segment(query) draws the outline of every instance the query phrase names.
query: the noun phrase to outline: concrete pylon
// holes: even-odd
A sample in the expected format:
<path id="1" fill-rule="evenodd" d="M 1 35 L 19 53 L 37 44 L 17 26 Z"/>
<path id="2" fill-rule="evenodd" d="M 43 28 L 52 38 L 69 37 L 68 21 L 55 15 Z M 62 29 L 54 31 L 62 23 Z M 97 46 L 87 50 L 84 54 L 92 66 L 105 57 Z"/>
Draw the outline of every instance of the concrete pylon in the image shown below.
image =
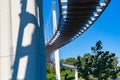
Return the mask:
<path id="1" fill-rule="evenodd" d="M 79 70 L 75 69 L 75 80 L 78 80 L 78 71 Z"/>
<path id="2" fill-rule="evenodd" d="M 60 63 L 59 54 L 59 50 L 57 50 L 54 52 L 55 56 L 55 64 L 56 76 L 56 80 L 61 80 L 60 75 Z"/>
<path id="3" fill-rule="evenodd" d="M 11 42 L 10 33 L 10 27 L 11 23 L 10 22 L 11 18 L 10 13 L 10 0 L 0 0 L 0 80 L 9 80 L 11 76 L 11 72 L 10 67 L 11 64 L 10 63 L 11 47 L 11 43 L 9 42 Z"/>
<path id="4" fill-rule="evenodd" d="M 44 38 L 43 25 L 44 27 L 43 21 L 42 4 L 42 0 L 0 0 L 0 80 L 46 80 L 46 62 L 45 45 Z"/>
<path id="5" fill-rule="evenodd" d="M 58 48 L 55 52 L 54 50 L 55 60 L 55 64 L 56 76 L 56 80 L 61 80 L 60 77 L 60 63 L 59 54 L 59 50 Z M 57 25 L 56 14 L 56 4 L 54 0 L 52 3 L 53 17 L 53 33 L 54 35 L 57 29 Z"/>

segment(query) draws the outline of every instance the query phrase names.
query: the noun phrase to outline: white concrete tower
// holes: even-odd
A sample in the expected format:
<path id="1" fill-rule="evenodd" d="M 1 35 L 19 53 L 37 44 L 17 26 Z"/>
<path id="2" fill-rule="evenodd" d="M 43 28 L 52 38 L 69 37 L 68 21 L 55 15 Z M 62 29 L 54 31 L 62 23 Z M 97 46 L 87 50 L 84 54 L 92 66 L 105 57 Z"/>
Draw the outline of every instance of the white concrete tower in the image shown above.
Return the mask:
<path id="1" fill-rule="evenodd" d="M 56 76 L 56 80 L 61 80 L 60 75 L 60 63 L 59 54 L 59 50 L 58 48 L 55 52 L 54 50 L 55 60 L 55 64 Z M 52 4 L 53 12 L 53 33 L 54 35 L 57 29 L 57 23 L 56 10 L 56 4 L 54 0 L 53 0 Z"/>
<path id="2" fill-rule="evenodd" d="M 46 80 L 46 59 L 44 38 L 43 29 L 43 21 L 42 4 L 42 0 L 0 0 L 0 80 Z"/>
<path id="3" fill-rule="evenodd" d="M 79 70 L 75 69 L 75 80 L 78 80 L 78 71 Z"/>
<path id="4" fill-rule="evenodd" d="M 55 58 L 55 64 L 56 76 L 56 80 L 61 80 L 60 75 L 60 64 L 59 53 L 59 49 L 58 49 L 54 52 Z"/>
<path id="5" fill-rule="evenodd" d="M 6 80 L 10 79 L 11 73 L 10 68 L 11 70 L 10 65 L 11 65 L 10 62 L 10 58 L 11 52 L 10 49 L 11 51 L 10 47 L 11 49 L 11 45 L 10 41 L 11 43 L 10 32 L 10 24 L 11 26 L 10 19 L 11 19 L 10 12 L 11 12 L 10 9 L 10 1 L 6 0 L 0 0 L 0 80 Z"/>

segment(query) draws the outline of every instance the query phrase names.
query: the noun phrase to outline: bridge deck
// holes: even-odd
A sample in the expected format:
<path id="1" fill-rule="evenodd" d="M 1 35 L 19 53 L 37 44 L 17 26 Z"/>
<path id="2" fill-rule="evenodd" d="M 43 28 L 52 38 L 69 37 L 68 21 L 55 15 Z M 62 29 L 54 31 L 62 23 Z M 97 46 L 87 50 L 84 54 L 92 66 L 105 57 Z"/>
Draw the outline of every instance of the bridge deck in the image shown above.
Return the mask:
<path id="1" fill-rule="evenodd" d="M 94 23 L 104 10 L 107 5 L 110 1 L 111 0 L 107 0 L 104 2 L 100 2 L 100 0 L 59 0 L 59 6 L 60 14 L 58 27 L 56 32 L 52 39 L 46 44 L 47 60 L 47 62 L 51 62 L 50 57 L 51 53 L 56 50 L 72 41 L 78 37 L 85 31 Z"/>

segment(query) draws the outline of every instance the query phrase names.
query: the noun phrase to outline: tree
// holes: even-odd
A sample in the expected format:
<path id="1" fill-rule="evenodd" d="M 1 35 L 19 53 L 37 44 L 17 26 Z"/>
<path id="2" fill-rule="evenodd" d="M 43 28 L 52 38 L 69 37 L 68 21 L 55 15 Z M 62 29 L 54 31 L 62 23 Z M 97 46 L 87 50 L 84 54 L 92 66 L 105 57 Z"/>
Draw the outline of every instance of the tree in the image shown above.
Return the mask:
<path id="1" fill-rule="evenodd" d="M 55 73 L 55 69 L 54 65 L 50 64 L 48 64 L 46 65 L 47 71 L 47 80 L 55 80 L 56 78 Z"/>
<path id="2" fill-rule="evenodd" d="M 113 79 L 117 78 L 118 69 L 114 66 L 113 62 L 114 60 L 115 54 L 109 54 L 109 52 L 106 52 L 100 51 L 96 53 L 99 53 L 93 56 L 95 57 L 91 60 L 93 60 L 92 69 L 93 67 L 92 76 L 93 74 L 95 78 L 96 77 L 100 79 L 100 80 L 103 79 L 107 79 L 109 77 Z"/>
<path id="3" fill-rule="evenodd" d="M 91 76 L 98 78 L 100 80 L 110 78 L 115 79 L 117 76 L 118 71 L 119 73 L 119 69 L 117 67 L 117 58 L 116 58 L 114 53 L 110 53 L 109 51 L 102 51 L 103 45 L 102 47 L 102 42 L 100 41 L 98 41 L 95 46 L 96 47 L 91 47 L 92 52 L 94 53 L 93 55 L 89 54 L 84 55 L 83 58 L 85 61 L 84 60 L 84 65 L 82 65 L 83 63 L 80 58 L 80 56 L 78 56 L 77 60 L 75 64 L 75 65 L 77 68 L 80 74 L 84 79 L 89 80 L 90 80 Z"/>
<path id="4" fill-rule="evenodd" d="M 74 71 L 67 68 L 64 68 L 62 66 L 60 72 L 61 70 L 61 78 L 62 76 L 61 80 L 66 80 L 64 79 L 68 80 L 72 80 L 74 77 L 75 72 Z M 72 65 L 76 62 L 76 59 L 74 58 L 69 58 L 65 59 L 61 59 L 60 62 L 65 64 Z M 68 74 L 68 76 L 65 75 Z"/>
<path id="5" fill-rule="evenodd" d="M 91 48 L 91 49 L 94 53 L 96 55 L 92 56 L 95 58 L 92 58 L 93 65 L 92 63 L 93 70 L 93 74 L 91 75 L 93 75 L 101 80 L 102 79 L 107 79 L 109 77 L 113 79 L 117 78 L 117 76 L 118 70 L 116 66 L 117 64 L 116 60 L 117 61 L 114 53 L 110 53 L 109 51 L 102 51 L 103 45 L 102 47 L 102 42 L 100 41 L 99 40 L 96 44 L 96 46 Z"/>
<path id="6" fill-rule="evenodd" d="M 80 76 L 86 80 L 90 80 L 91 76 L 91 64 L 92 64 L 90 59 L 91 59 L 92 56 L 90 54 L 88 57 L 84 57 L 89 54 L 86 54 L 82 57 L 78 56 L 77 59 L 76 63 L 74 64 L 77 69 L 79 73 L 79 78 Z M 86 60 L 84 61 L 80 60 L 82 59 Z M 85 63 L 84 64 L 84 65 L 81 64 Z"/>
<path id="7" fill-rule="evenodd" d="M 86 65 L 86 61 L 87 59 L 89 63 L 90 59 L 92 56 L 90 53 L 87 53 L 83 55 L 83 58 L 82 56 L 80 60 L 82 61 L 82 66 L 85 66 Z"/>
<path id="8" fill-rule="evenodd" d="M 66 58 L 68 59 L 63 60 L 65 59 L 62 59 L 59 61 L 65 64 L 73 65 L 76 61 L 76 59 L 74 58 Z"/>

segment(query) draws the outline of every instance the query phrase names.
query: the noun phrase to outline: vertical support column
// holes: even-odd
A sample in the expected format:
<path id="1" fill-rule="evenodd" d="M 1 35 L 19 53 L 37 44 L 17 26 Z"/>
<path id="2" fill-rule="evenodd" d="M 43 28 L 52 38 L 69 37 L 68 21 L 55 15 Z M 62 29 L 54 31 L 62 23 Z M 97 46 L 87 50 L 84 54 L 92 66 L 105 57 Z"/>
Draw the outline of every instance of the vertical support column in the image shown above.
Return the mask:
<path id="1" fill-rule="evenodd" d="M 75 69 L 75 80 L 78 80 L 78 71 L 79 70 Z"/>
<path id="2" fill-rule="evenodd" d="M 37 0 L 37 4 L 39 9 L 37 10 L 39 10 L 38 13 L 39 18 L 37 18 L 41 20 L 39 20 L 40 22 L 39 21 L 40 25 L 40 33 L 37 35 L 38 39 L 38 44 L 40 45 L 37 46 L 38 54 L 38 64 L 37 62 L 38 66 L 37 64 L 38 72 L 37 76 L 40 77 L 36 80 L 46 80 L 46 57 L 45 46 L 44 33 L 44 25 L 43 12 L 43 0 Z"/>
<path id="3" fill-rule="evenodd" d="M 10 7 L 11 3 L 10 5 L 10 0 L 0 0 L 0 80 L 9 80 L 11 76 L 11 70 L 10 72 L 11 67 L 10 60 L 11 53 L 10 55 L 11 51 L 11 49 L 10 51 L 11 48 L 10 39 L 11 41 L 10 36 L 10 29 L 11 25 L 10 21 L 11 19 L 10 14 L 11 12 L 10 11 Z"/>
<path id="4" fill-rule="evenodd" d="M 55 33 L 57 29 L 57 25 L 56 14 L 56 5 L 54 1 L 52 2 L 53 14 L 53 35 Z"/>
<path id="5" fill-rule="evenodd" d="M 55 53 L 55 63 L 56 75 L 56 80 L 61 80 L 60 77 L 60 67 L 59 54 L 59 50 L 56 50 Z"/>
<path id="6" fill-rule="evenodd" d="M 43 4 L 42 1 L 44 0 L 0 0 L 0 80 L 46 80 L 46 59 L 45 48 L 44 35 L 43 26 L 44 28 L 43 19 L 43 12 L 42 8 Z M 12 65 L 10 61 L 11 57 L 13 61 L 13 63 Z M 11 48 L 13 45 L 13 52 L 12 52 Z M 13 38 L 10 36 L 13 35 Z M 11 5 L 12 3 L 12 7 Z M 36 9 L 37 7 L 37 11 Z M 12 42 L 14 43 L 11 43 Z"/>
<path id="7" fill-rule="evenodd" d="M 58 49 L 54 52 L 55 56 L 55 64 L 56 76 L 56 80 L 61 80 L 60 77 L 60 67 L 59 54 L 59 50 Z M 57 25 L 56 14 L 56 5 L 54 1 L 52 3 L 53 8 L 52 6 L 53 10 L 53 35 L 57 29 Z"/>

